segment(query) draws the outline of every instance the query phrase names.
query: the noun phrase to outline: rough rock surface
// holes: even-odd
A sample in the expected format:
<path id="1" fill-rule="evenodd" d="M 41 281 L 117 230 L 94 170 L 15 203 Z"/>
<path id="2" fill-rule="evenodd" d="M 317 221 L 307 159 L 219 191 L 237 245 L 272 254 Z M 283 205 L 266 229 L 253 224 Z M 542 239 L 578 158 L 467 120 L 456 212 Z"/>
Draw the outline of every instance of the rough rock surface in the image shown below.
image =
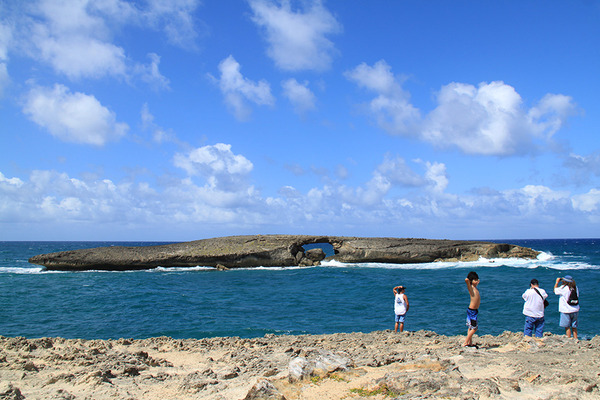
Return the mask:
<path id="1" fill-rule="evenodd" d="M 475 342 L 479 347 L 463 348 L 464 337 L 449 337 L 426 331 L 395 333 L 389 330 L 369 333 L 342 333 L 326 335 L 277 336 L 273 335 L 250 339 L 237 338 L 176 339 L 165 337 L 144 339 L 88 340 L 53 338 L 30 339 L 0 337 L 0 399 L 79 399 L 176 400 L 199 399 L 215 400 L 270 399 L 285 400 L 420 399 L 600 399 L 600 335 L 590 340 L 575 341 L 562 336 L 547 334 L 542 341 L 524 339 L 522 333 L 506 332 L 498 336 L 476 336 Z"/>
<path id="2" fill-rule="evenodd" d="M 329 244 L 333 247 L 335 254 L 332 258 L 338 261 L 351 263 L 362 262 L 418 263 L 448 260 L 473 261 L 480 257 L 493 258 L 535 258 L 539 253 L 531 249 L 509 244 L 498 244 L 489 242 L 421 239 L 343 237 L 333 236 L 281 235 L 251 235 L 249 236 L 232 236 L 165 245 L 144 247 L 123 247 L 119 246 L 67 251 L 38 255 L 29 259 L 30 263 L 44 266 L 50 270 L 134 270 L 155 268 L 159 266 L 168 267 L 220 266 L 225 268 L 271 266 L 317 265 L 325 256 L 318 250 L 309 250 L 305 252 L 302 246 L 316 243 Z"/>

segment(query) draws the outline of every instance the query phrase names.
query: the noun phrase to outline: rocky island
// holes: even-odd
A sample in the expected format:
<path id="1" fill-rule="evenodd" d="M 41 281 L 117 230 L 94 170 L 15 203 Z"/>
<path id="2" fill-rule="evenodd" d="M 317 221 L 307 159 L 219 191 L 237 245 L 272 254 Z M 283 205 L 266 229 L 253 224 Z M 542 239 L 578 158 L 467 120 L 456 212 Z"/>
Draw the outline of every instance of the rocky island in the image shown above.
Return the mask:
<path id="1" fill-rule="evenodd" d="M 441 240 L 402 238 L 380 238 L 296 235 L 249 235 L 245 236 L 232 236 L 155 246 L 133 247 L 115 246 L 76 250 L 37 255 L 29 259 L 30 263 L 44 266 L 49 270 L 75 271 L 82 270 L 112 270 L 116 271 L 152 269 L 158 267 L 186 267 L 205 266 L 225 269 L 245 267 L 296 266 L 308 266 L 317 265 L 325 259 L 334 259 L 340 262 L 351 263 L 377 262 L 402 264 L 441 261 L 475 261 L 481 257 L 490 258 L 536 258 L 539 252 L 521 246 L 480 241 Z M 305 245 L 330 245 L 334 254 L 329 256 L 320 248 L 305 249 Z"/>

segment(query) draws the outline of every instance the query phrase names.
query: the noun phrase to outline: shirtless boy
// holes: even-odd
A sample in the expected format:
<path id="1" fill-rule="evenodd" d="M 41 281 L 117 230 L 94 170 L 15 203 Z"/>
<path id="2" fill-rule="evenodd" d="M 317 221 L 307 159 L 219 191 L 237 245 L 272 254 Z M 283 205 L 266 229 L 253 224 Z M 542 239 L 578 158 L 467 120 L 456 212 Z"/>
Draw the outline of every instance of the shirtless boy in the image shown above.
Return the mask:
<path id="1" fill-rule="evenodd" d="M 477 272 L 470 271 L 466 279 L 465 280 L 470 297 L 470 301 L 468 309 L 466 322 L 468 329 L 467 336 L 463 345 L 464 346 L 473 346 L 472 338 L 478 327 L 477 321 L 478 309 L 480 305 L 480 294 L 477 286 L 480 281 Z"/>

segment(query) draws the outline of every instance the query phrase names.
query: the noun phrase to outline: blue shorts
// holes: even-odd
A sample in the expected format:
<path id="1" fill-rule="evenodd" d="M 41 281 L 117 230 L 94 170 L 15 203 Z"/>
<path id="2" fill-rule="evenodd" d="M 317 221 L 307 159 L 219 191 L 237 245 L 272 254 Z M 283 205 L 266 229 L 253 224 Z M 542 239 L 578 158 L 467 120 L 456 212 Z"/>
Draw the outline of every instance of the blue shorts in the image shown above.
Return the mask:
<path id="1" fill-rule="evenodd" d="M 559 325 L 564 328 L 577 328 L 578 326 L 578 312 L 573 312 L 575 313 L 560 313 L 560 320 Z"/>
<path id="2" fill-rule="evenodd" d="M 400 323 L 404 323 L 405 321 L 405 314 L 401 315 L 396 314 L 395 317 L 395 322 Z"/>
<path id="3" fill-rule="evenodd" d="M 466 324 L 469 330 L 471 329 L 475 330 L 478 329 L 478 321 L 477 323 L 478 310 L 469 308 L 468 307 L 467 312 Z"/>

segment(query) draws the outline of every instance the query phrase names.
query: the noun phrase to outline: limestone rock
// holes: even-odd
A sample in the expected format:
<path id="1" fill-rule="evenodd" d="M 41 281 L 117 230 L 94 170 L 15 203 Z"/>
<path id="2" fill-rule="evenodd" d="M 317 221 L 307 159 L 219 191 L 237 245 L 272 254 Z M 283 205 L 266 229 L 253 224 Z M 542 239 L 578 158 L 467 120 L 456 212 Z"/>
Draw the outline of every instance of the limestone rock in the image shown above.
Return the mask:
<path id="1" fill-rule="evenodd" d="M 314 248 L 307 251 L 306 250 L 305 257 L 306 257 L 314 262 L 323 261 L 326 257 L 325 252 L 320 248 Z"/>
<path id="2" fill-rule="evenodd" d="M 244 399 L 245 400 L 286 400 L 286 397 L 278 391 L 276 387 L 269 381 L 265 379 L 262 379 L 254 385 L 250 390 Z"/>
<path id="3" fill-rule="evenodd" d="M 289 364 L 289 378 L 290 382 L 302 380 L 312 376 L 318 376 L 322 377 L 336 371 L 346 371 L 354 365 L 353 361 L 345 355 L 340 353 L 335 353 L 327 351 L 310 352 L 306 357 L 299 356 L 291 360 Z"/>
<path id="4" fill-rule="evenodd" d="M 156 246 L 126 247 L 119 246 L 67 251 L 38 255 L 29 259 L 30 263 L 42 265 L 51 270 L 131 270 L 150 269 L 158 267 L 184 267 L 209 266 L 223 268 L 317 265 L 325 258 L 325 253 L 319 248 L 304 251 L 302 246 L 310 244 L 327 244 L 332 246 L 335 254 L 329 258 L 348 263 L 375 262 L 390 263 L 420 263 L 449 260 L 476 260 L 480 257 L 495 258 L 517 257 L 522 258 L 536 258 L 539 252 L 516 245 L 474 241 L 386 238 L 373 238 L 295 235 L 249 235 L 247 236 L 233 236 Z"/>
<path id="5" fill-rule="evenodd" d="M 14 387 L 12 384 L 8 383 L 3 383 L 1 384 L 0 385 L 0 399 L 13 400 L 24 400 L 25 398 L 22 394 L 19 388 Z"/>

